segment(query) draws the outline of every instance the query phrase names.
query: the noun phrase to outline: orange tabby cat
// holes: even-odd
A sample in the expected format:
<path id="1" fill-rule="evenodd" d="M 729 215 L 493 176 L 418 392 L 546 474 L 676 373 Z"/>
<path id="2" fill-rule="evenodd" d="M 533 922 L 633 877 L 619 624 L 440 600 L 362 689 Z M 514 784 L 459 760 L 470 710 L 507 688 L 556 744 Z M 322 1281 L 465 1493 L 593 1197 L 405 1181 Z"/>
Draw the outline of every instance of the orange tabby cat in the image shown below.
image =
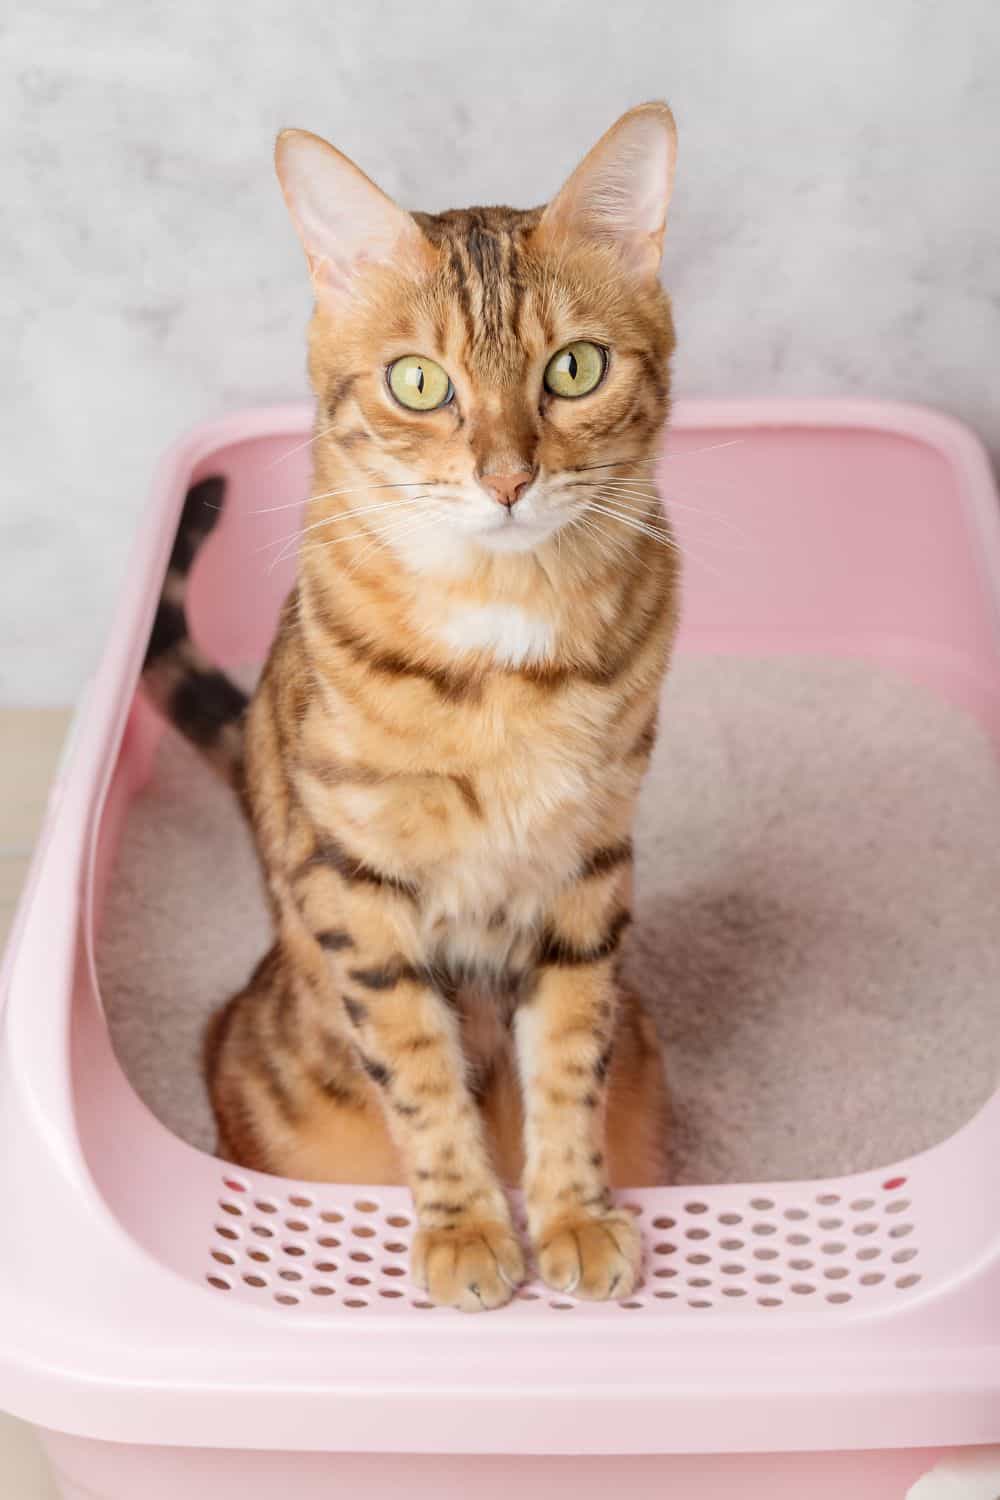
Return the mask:
<path id="1" fill-rule="evenodd" d="M 523 1181 L 529 1232 L 542 1278 L 556 1290 L 594 1298 L 629 1295 L 640 1276 L 640 1240 L 630 1214 L 614 1209 L 608 1185 L 663 1181 L 667 1102 L 657 1038 L 637 999 L 615 983 L 620 940 L 629 918 L 631 831 L 637 791 L 654 741 L 659 688 L 676 626 L 677 557 L 649 474 L 668 408 L 672 321 L 657 275 L 676 147 L 672 116 L 664 104 L 631 110 L 601 139 L 548 207 L 409 214 L 392 203 L 352 163 L 312 134 L 288 130 L 277 141 L 277 172 L 308 260 L 316 300 L 308 363 L 317 399 L 313 492 L 302 533 L 298 579 L 240 733 L 243 697 L 196 655 L 183 622 L 183 576 L 210 521 L 204 487 L 189 496 L 150 650 L 146 681 L 168 714 L 234 775 L 245 801 L 271 897 L 275 943 L 250 980 L 211 1025 L 206 1061 L 222 1156 L 238 1164 L 303 1179 L 409 1183 L 419 1221 L 411 1274 L 435 1301 L 473 1310 L 505 1304 L 526 1273 L 502 1180 Z"/>

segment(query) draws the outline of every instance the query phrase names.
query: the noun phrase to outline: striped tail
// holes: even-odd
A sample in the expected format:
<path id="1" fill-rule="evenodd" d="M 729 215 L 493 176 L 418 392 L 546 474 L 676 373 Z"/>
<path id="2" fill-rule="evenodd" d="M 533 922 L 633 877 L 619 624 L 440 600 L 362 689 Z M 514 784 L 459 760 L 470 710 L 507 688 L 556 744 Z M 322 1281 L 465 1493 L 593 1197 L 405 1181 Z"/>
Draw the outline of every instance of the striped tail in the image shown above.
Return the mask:
<path id="1" fill-rule="evenodd" d="M 189 634 L 185 602 L 190 569 L 203 543 L 220 518 L 226 485 L 222 477 L 209 477 L 192 486 L 185 499 L 144 662 L 142 679 L 148 697 L 170 723 L 192 742 L 221 775 L 238 790 L 242 780 L 243 742 L 243 718 L 249 701 L 246 694 L 203 656 Z"/>

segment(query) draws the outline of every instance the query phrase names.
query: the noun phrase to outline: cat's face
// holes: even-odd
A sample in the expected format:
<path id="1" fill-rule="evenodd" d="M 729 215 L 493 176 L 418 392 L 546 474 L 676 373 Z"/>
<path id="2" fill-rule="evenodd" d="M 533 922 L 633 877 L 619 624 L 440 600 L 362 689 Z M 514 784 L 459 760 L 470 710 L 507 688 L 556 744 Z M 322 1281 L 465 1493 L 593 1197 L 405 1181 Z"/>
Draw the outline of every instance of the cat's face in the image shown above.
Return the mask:
<path id="1" fill-rule="evenodd" d="M 611 478 L 643 471 L 667 412 L 672 323 L 656 274 L 673 162 L 673 126 L 666 106 L 644 106 L 613 126 L 547 210 L 477 209 L 434 215 L 405 215 L 327 144 L 295 131 L 279 139 L 278 172 L 305 244 L 318 300 L 310 342 L 310 368 L 319 403 L 316 446 L 317 476 L 343 486 L 338 502 L 374 531 L 384 522 L 386 544 L 412 568 L 434 568 L 473 553 L 536 552 L 569 528 L 590 526 Z"/>

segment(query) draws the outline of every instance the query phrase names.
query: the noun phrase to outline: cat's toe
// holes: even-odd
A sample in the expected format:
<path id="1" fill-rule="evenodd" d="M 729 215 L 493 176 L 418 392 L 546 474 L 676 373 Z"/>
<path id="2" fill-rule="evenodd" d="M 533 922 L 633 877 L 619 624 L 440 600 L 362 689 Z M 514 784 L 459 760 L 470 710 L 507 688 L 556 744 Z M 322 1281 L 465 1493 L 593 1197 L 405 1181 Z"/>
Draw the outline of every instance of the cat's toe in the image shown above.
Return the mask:
<path id="1" fill-rule="evenodd" d="M 492 1309 L 505 1305 L 525 1278 L 525 1263 L 520 1245 L 509 1225 L 494 1221 L 467 1222 L 449 1229 L 421 1229 L 414 1239 L 411 1254 L 411 1278 L 438 1304 L 472 1312 Z"/>
<path id="2" fill-rule="evenodd" d="M 553 1289 L 576 1297 L 599 1300 L 629 1296 L 639 1284 L 642 1260 L 641 1236 L 632 1216 L 628 1213 L 610 1212 L 599 1217 L 562 1218 L 550 1225 L 540 1237 L 537 1247 L 537 1259 L 542 1278 Z"/>

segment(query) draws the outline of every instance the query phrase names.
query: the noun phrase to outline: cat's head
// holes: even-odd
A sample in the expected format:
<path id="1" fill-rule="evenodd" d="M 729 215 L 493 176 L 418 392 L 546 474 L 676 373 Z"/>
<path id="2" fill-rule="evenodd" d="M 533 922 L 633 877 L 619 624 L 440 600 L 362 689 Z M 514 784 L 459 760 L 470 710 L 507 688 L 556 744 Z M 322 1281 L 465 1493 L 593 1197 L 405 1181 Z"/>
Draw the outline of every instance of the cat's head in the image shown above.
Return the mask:
<path id="1" fill-rule="evenodd" d="M 350 160 L 309 132 L 284 131 L 275 156 L 281 185 L 306 254 L 317 302 L 310 337 L 310 370 L 318 401 L 315 450 L 318 490 L 340 490 L 337 504 L 378 534 L 412 567 L 429 567 L 467 551 L 514 554 L 544 548 L 566 527 L 609 503 L 607 484 L 644 473 L 668 409 L 672 321 L 658 273 L 675 157 L 675 127 L 667 105 L 652 103 L 628 112 L 605 134 L 546 207 L 527 210 L 496 207 L 412 215 L 391 202 Z"/>

